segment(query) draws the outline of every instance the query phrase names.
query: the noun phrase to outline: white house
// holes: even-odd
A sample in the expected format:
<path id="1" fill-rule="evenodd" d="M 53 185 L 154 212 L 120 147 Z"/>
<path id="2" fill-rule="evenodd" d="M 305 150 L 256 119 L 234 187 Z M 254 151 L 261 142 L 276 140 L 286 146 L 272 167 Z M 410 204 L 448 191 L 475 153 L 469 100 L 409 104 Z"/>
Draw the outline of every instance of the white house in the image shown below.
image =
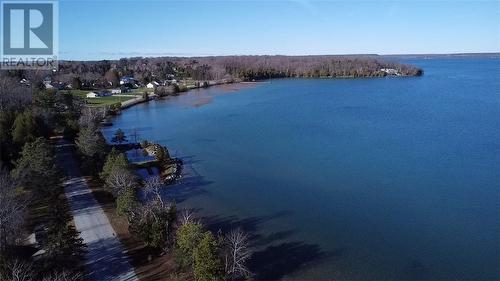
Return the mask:
<path id="1" fill-rule="evenodd" d="M 123 76 L 120 80 L 120 85 L 131 84 L 133 85 L 134 84 L 138 82 L 132 77 L 130 76 Z"/>
<path id="2" fill-rule="evenodd" d="M 161 85 L 157 82 L 155 81 L 153 81 L 149 83 L 146 85 L 146 88 L 153 89 Z"/>
<path id="3" fill-rule="evenodd" d="M 30 84 L 28 80 L 24 78 L 21 80 L 20 79 L 20 84 L 23 85 L 29 86 Z"/>
<path id="4" fill-rule="evenodd" d="M 94 91 L 92 92 L 87 93 L 86 97 L 89 98 L 95 98 L 109 96 L 112 94 L 108 91 L 97 91 L 99 92 Z"/>
<path id="5" fill-rule="evenodd" d="M 86 97 L 89 98 L 95 98 L 99 97 L 99 94 L 95 92 L 91 92 L 87 93 Z"/>

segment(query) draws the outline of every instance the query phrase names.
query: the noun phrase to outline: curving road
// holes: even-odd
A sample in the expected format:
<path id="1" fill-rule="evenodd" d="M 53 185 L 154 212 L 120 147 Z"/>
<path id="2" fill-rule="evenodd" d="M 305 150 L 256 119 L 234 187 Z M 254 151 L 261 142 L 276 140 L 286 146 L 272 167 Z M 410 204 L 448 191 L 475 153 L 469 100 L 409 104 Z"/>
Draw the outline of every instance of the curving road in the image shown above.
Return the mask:
<path id="1" fill-rule="evenodd" d="M 85 264 L 88 280 L 114 280 L 133 281 L 138 280 L 132 266 L 129 261 L 124 247 L 116 236 L 114 231 L 102 209 L 92 194 L 85 180 L 80 173 L 79 168 L 74 158 L 73 149 L 73 145 L 61 139 L 56 147 L 57 160 L 60 166 L 66 173 L 67 179 L 64 183 L 66 196 L 69 202 L 76 228 L 80 232 L 80 236 L 83 240 L 86 246 Z"/>

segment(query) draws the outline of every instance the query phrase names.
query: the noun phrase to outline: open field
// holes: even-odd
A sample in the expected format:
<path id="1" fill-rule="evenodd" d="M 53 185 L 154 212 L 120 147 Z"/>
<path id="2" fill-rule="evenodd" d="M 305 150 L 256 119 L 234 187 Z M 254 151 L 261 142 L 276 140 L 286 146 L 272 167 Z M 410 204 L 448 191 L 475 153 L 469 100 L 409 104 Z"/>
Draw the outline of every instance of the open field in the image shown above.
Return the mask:
<path id="1" fill-rule="evenodd" d="M 130 96 L 123 96 L 125 95 L 121 94 L 118 96 L 111 96 L 95 98 L 88 98 L 87 99 L 86 94 L 90 92 L 89 90 L 70 90 L 68 92 L 74 95 L 82 98 L 86 101 L 89 106 L 97 106 L 110 105 L 126 101 L 135 98 L 134 94 L 138 94 L 136 93 L 131 93 Z"/>

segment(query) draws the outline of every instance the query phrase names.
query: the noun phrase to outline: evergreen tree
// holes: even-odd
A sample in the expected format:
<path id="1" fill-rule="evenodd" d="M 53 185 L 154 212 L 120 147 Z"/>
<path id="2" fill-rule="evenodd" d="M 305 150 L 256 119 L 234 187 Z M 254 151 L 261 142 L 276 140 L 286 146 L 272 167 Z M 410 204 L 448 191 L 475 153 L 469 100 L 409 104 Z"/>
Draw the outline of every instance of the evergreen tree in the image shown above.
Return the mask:
<path id="1" fill-rule="evenodd" d="M 33 115 L 31 110 L 25 110 L 25 111 L 17 115 L 14 121 L 12 132 L 12 138 L 15 143 L 22 144 L 32 141 L 38 136 L 37 123 Z"/>
<path id="2" fill-rule="evenodd" d="M 197 246 L 193 249 L 193 268 L 195 280 L 200 281 L 208 281 L 223 280 L 222 263 L 218 255 L 219 248 L 219 244 L 218 242 L 210 231 L 206 231 L 203 235 Z"/>
<path id="3" fill-rule="evenodd" d="M 129 216 L 131 212 L 135 209 L 138 203 L 136 197 L 135 190 L 132 188 L 127 188 L 117 196 L 116 201 L 116 206 L 117 214 L 120 216 Z"/>
<path id="4" fill-rule="evenodd" d="M 107 156 L 102 170 L 100 174 L 100 178 L 104 181 L 106 180 L 112 171 L 115 167 L 124 168 L 128 168 L 129 163 L 127 158 L 126 157 L 123 153 L 119 153 L 113 148 L 109 154 Z"/>
<path id="5" fill-rule="evenodd" d="M 113 142 L 119 142 L 117 143 L 127 142 L 126 137 L 124 133 L 121 129 L 118 129 L 115 133 L 113 138 L 112 139 Z"/>
<path id="6" fill-rule="evenodd" d="M 189 266 L 189 265 L 193 264 L 193 253 L 199 242 L 203 236 L 203 228 L 200 223 L 192 222 L 187 222 L 178 229 L 176 235 L 175 258 L 181 267 Z"/>
<path id="7" fill-rule="evenodd" d="M 54 160 L 54 156 L 51 146 L 42 138 L 37 138 L 36 140 L 25 144 L 21 152 L 21 156 L 16 163 L 16 167 L 12 172 L 13 177 L 19 181 L 20 183 L 33 188 L 50 187 L 54 187 L 58 184 L 59 178 L 57 169 Z"/>

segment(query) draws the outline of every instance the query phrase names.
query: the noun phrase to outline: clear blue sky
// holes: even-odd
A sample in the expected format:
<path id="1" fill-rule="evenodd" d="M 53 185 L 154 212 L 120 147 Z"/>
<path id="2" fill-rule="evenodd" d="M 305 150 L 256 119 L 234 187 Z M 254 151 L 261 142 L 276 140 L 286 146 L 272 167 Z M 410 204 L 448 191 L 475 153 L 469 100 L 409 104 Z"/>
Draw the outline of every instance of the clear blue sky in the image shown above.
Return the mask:
<path id="1" fill-rule="evenodd" d="M 500 52 L 500 1 L 337 1 L 272 1 L 135 1 L 103 0 L 85 1 L 60 0 L 60 50 L 62 59 L 105 59 L 135 56 L 186 56 L 260 54 L 281 54 L 290 55 L 313 54 L 359 54 L 363 53 L 392 54 L 426 53 L 487 52 Z"/>

